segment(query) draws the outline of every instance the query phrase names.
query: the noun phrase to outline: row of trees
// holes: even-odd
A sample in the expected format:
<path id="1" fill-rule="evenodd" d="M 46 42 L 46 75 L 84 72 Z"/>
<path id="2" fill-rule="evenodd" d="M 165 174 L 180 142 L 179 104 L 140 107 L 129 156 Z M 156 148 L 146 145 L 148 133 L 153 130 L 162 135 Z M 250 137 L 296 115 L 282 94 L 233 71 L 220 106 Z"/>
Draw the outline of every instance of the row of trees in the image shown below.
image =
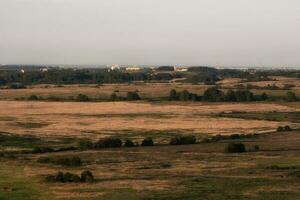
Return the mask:
<path id="1" fill-rule="evenodd" d="M 198 101 L 219 102 L 243 102 L 260 101 L 273 100 L 274 98 L 269 96 L 265 93 L 264 93 L 260 95 L 254 95 L 251 91 L 247 90 L 228 90 L 226 93 L 221 90 L 220 90 L 215 87 L 211 87 L 204 92 L 203 97 L 185 90 L 181 92 L 177 92 L 176 90 L 172 89 L 170 92 L 169 96 L 169 100 L 174 101 Z M 299 100 L 295 93 L 290 91 L 282 98 L 282 99 L 290 102 Z"/>

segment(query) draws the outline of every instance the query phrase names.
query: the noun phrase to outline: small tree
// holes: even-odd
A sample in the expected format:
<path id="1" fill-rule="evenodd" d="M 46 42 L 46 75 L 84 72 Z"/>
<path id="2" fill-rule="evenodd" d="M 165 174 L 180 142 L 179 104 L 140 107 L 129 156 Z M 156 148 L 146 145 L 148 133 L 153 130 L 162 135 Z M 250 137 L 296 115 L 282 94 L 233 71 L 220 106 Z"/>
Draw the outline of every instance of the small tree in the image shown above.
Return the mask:
<path id="1" fill-rule="evenodd" d="M 230 143 L 232 144 L 228 144 L 225 150 L 226 153 L 239 153 L 246 152 L 246 149 L 244 144 L 240 143 Z"/>
<path id="2" fill-rule="evenodd" d="M 114 92 L 113 92 L 110 97 L 109 100 L 112 101 L 117 101 L 118 99 L 118 97 L 116 93 Z"/>
<path id="3" fill-rule="evenodd" d="M 290 91 L 288 93 L 287 91 L 286 100 L 290 102 L 298 101 L 298 99 L 295 93 Z"/>
<path id="4" fill-rule="evenodd" d="M 79 142 L 79 148 L 83 150 L 88 149 L 89 149 L 93 148 L 93 144 L 90 140 L 86 139 L 81 139 Z"/>
<path id="5" fill-rule="evenodd" d="M 76 100 L 79 101 L 83 102 L 88 101 L 89 101 L 89 97 L 88 96 L 83 94 L 79 94 L 78 96 L 77 94 Z"/>
<path id="6" fill-rule="evenodd" d="M 135 92 L 128 92 L 127 95 L 127 100 L 132 101 L 136 100 L 140 100 L 141 99 L 137 91 L 133 91 Z"/>
<path id="7" fill-rule="evenodd" d="M 32 95 L 28 97 L 28 100 L 33 101 L 39 100 L 38 96 L 34 95 Z"/>
<path id="8" fill-rule="evenodd" d="M 154 146 L 154 143 L 152 138 L 148 137 L 149 138 L 145 138 L 142 142 L 141 146 Z"/>
<path id="9" fill-rule="evenodd" d="M 169 100 L 172 101 L 178 100 L 178 95 L 176 90 L 174 89 L 173 88 L 170 92 L 169 96 Z"/>
<path id="10" fill-rule="evenodd" d="M 94 177 L 92 173 L 93 172 L 91 172 L 87 170 L 85 172 L 84 170 L 81 174 L 81 176 L 80 181 L 83 182 L 94 182 Z"/>
<path id="11" fill-rule="evenodd" d="M 129 140 L 129 139 L 125 141 L 124 146 L 125 147 L 133 147 L 136 145 L 131 141 L 133 140 Z"/>

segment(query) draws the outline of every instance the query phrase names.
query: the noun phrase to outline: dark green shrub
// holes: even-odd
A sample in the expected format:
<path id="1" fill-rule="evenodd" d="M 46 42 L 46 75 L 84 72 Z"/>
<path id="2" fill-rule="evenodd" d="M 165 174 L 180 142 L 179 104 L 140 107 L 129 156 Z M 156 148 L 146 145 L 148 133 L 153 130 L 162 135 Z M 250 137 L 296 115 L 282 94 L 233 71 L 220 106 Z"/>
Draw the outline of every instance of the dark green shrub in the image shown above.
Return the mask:
<path id="1" fill-rule="evenodd" d="M 67 172 L 63 175 L 64 182 L 80 182 L 81 179 L 80 178 L 78 175 Z"/>
<path id="2" fill-rule="evenodd" d="M 145 138 L 142 142 L 141 146 L 154 146 L 154 143 L 152 138 L 148 137 L 149 138 Z"/>
<path id="3" fill-rule="evenodd" d="M 277 128 L 277 132 L 281 132 L 284 131 L 284 127 L 280 126 Z"/>
<path id="4" fill-rule="evenodd" d="M 283 127 L 281 126 L 280 125 L 277 129 L 277 132 L 292 131 L 291 127 L 287 125 Z"/>
<path id="5" fill-rule="evenodd" d="M 88 96 L 83 94 L 79 94 L 76 98 L 77 101 L 86 102 L 84 101 L 89 101 L 89 97 Z"/>
<path id="6" fill-rule="evenodd" d="M 135 147 L 135 144 L 131 141 L 133 140 L 129 140 L 129 139 L 125 141 L 124 146 L 125 147 Z"/>
<path id="7" fill-rule="evenodd" d="M 291 131 L 293 130 L 289 127 L 291 126 L 286 125 L 284 128 L 285 131 Z"/>
<path id="8" fill-rule="evenodd" d="M 54 149 L 53 149 L 49 147 L 35 147 L 32 149 L 32 153 L 41 153 L 54 152 Z"/>
<path id="9" fill-rule="evenodd" d="M 239 153 L 246 152 L 245 145 L 241 143 L 230 143 L 232 144 L 228 144 L 225 150 L 226 153 Z"/>
<path id="10" fill-rule="evenodd" d="M 113 148 L 122 147 L 122 141 L 120 139 L 116 138 L 103 138 L 105 139 L 101 139 L 97 141 L 94 145 L 95 148 Z"/>
<path id="11" fill-rule="evenodd" d="M 89 149 L 93 148 L 93 144 L 92 141 L 91 141 L 87 139 L 81 139 L 79 142 L 79 148 L 83 150 L 88 149 Z"/>
<path id="12" fill-rule="evenodd" d="M 39 157 L 37 161 L 37 162 L 42 163 L 50 163 L 53 161 L 48 157 Z"/>
<path id="13" fill-rule="evenodd" d="M 119 99 L 116 93 L 114 92 L 113 92 L 110 97 L 109 100 L 111 101 L 115 101 L 119 100 Z"/>
<path id="14" fill-rule="evenodd" d="M 85 172 L 84 170 L 81 174 L 81 176 L 80 181 L 83 182 L 94 182 L 94 177 L 92 173 L 93 172 L 91 172 L 87 170 Z"/>
<path id="15" fill-rule="evenodd" d="M 196 137 L 192 135 L 188 136 L 178 136 L 171 139 L 170 144 L 173 145 L 179 145 L 194 144 L 196 143 Z"/>
<path id="16" fill-rule="evenodd" d="M 127 100 L 132 101 L 136 100 L 140 100 L 141 99 L 137 91 L 133 91 L 135 92 L 128 92 L 127 95 Z"/>
<path id="17" fill-rule="evenodd" d="M 55 176 L 55 181 L 58 182 L 64 182 L 64 174 L 62 172 L 58 172 Z"/>
<path id="18" fill-rule="evenodd" d="M 34 95 L 32 95 L 28 97 L 28 100 L 33 101 L 39 100 L 38 96 Z"/>

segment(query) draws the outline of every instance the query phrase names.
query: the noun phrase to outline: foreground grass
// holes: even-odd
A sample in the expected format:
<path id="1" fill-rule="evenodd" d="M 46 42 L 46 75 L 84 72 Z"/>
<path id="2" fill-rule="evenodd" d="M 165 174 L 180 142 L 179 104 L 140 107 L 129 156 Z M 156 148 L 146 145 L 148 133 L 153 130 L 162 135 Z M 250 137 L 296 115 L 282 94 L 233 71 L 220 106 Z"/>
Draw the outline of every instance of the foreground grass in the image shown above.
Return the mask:
<path id="1" fill-rule="evenodd" d="M 38 200 L 42 199 L 53 200 L 52 195 L 48 191 L 45 186 L 41 185 L 36 178 L 32 177 L 25 176 L 24 166 L 15 162 L 4 162 L 1 159 L 0 170 L 0 200 Z"/>

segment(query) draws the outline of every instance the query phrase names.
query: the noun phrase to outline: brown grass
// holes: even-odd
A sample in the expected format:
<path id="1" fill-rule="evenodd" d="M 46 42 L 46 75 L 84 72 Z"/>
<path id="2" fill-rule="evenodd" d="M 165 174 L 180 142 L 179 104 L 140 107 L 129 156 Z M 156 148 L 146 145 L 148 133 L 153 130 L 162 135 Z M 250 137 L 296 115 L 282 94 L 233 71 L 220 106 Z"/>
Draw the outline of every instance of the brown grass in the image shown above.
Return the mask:
<path id="1" fill-rule="evenodd" d="M 31 102 L 9 101 L 0 101 L 0 107 L 5 108 L 0 110 L 0 116 L 6 118 L 15 119 L 12 121 L 0 120 L 1 131 L 22 134 L 34 134 L 40 136 L 87 136 L 95 138 L 102 137 L 120 132 L 143 132 L 147 130 L 167 131 L 171 129 L 183 132 L 190 129 L 190 133 L 199 134 L 224 134 L 261 132 L 275 130 L 279 125 L 292 124 L 279 122 L 222 118 L 216 118 L 209 115 L 213 113 L 230 112 L 269 112 L 273 111 L 282 112 L 290 112 L 297 111 L 297 108 L 293 108 L 283 105 L 264 103 L 237 103 L 233 104 L 229 103 L 223 104 L 193 103 L 184 105 L 178 104 L 167 105 L 163 104 L 137 103 L 116 102 L 96 103 L 54 102 Z M 46 124 L 46 126 L 36 126 L 32 127 L 31 124 L 37 125 L 42 124 Z M 25 125 L 26 128 L 17 124 Z"/>

